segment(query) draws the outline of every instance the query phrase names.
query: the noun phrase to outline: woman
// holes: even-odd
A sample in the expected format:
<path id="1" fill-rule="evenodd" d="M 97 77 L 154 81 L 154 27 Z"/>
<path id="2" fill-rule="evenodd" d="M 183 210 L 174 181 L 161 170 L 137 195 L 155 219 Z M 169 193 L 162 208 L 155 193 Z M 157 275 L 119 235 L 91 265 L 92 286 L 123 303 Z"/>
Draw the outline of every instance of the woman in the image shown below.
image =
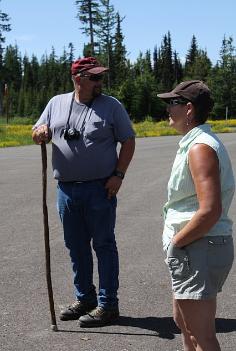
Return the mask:
<path id="1" fill-rule="evenodd" d="M 182 82 L 171 92 L 157 95 L 167 103 L 167 110 L 169 114 L 169 124 L 184 136 L 181 139 L 168 184 L 168 200 L 164 207 L 164 219 L 163 245 L 167 255 L 166 262 L 169 268 L 172 280 L 174 320 L 182 332 L 184 351 L 219 351 L 220 347 L 216 337 L 215 325 L 216 305 L 216 295 L 220 292 L 233 263 L 234 253 L 232 235 L 232 222 L 228 217 L 228 211 L 234 194 L 235 184 L 230 159 L 222 143 L 210 129 L 209 125 L 205 124 L 209 113 L 213 106 L 209 88 L 201 81 L 196 80 Z"/>

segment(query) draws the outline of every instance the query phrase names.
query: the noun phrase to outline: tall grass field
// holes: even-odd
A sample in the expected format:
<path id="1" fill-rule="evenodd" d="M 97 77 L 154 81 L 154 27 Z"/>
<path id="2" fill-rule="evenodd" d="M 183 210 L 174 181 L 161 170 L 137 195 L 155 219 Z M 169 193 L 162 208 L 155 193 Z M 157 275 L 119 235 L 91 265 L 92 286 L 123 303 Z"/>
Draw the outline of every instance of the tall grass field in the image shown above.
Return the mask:
<path id="1" fill-rule="evenodd" d="M 18 146 L 29 145 L 33 144 L 32 137 L 31 139 L 33 121 L 30 119 L 24 118 L 12 119 L 9 124 L 6 124 L 4 120 L 0 120 L 0 147 L 5 147 Z M 171 135 L 176 135 L 178 134 L 174 129 L 169 126 L 167 121 L 155 122 L 149 118 L 145 120 L 145 121 L 133 124 L 134 129 L 137 137 L 155 137 Z M 236 132 L 236 119 L 227 119 L 229 120 L 209 121 L 207 122 L 212 126 L 212 130 L 217 133 L 223 133 Z"/>

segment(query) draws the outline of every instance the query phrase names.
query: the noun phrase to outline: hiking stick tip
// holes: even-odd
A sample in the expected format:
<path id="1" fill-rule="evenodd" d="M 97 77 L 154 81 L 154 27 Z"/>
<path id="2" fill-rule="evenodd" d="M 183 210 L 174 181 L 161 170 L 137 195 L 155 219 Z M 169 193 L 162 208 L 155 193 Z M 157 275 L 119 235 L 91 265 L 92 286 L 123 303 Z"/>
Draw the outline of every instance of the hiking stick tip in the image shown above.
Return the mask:
<path id="1" fill-rule="evenodd" d="M 51 325 L 51 330 L 56 332 L 57 331 L 58 331 L 57 325 Z"/>

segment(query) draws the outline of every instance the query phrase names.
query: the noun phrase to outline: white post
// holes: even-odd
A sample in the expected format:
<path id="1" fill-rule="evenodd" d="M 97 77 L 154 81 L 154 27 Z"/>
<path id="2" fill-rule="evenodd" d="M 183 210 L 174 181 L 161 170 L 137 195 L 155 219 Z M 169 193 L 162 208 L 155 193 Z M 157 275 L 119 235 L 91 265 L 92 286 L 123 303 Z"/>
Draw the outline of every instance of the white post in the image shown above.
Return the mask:
<path id="1" fill-rule="evenodd" d="M 226 106 L 225 118 L 227 122 L 228 116 L 228 106 Z"/>

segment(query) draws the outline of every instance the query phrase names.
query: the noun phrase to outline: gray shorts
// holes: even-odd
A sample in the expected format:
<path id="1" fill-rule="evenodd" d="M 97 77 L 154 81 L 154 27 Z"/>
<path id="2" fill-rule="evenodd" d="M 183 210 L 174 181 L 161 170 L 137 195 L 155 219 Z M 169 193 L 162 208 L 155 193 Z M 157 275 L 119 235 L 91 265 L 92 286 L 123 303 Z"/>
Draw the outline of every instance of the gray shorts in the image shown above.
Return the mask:
<path id="1" fill-rule="evenodd" d="M 209 236 L 198 240 L 180 249 L 172 244 L 169 245 L 167 252 L 167 257 L 165 261 L 167 263 L 170 273 L 172 281 L 172 288 L 175 299 L 192 299 L 197 300 L 214 298 L 220 292 L 232 266 L 234 255 L 234 248 L 232 236 Z"/>

